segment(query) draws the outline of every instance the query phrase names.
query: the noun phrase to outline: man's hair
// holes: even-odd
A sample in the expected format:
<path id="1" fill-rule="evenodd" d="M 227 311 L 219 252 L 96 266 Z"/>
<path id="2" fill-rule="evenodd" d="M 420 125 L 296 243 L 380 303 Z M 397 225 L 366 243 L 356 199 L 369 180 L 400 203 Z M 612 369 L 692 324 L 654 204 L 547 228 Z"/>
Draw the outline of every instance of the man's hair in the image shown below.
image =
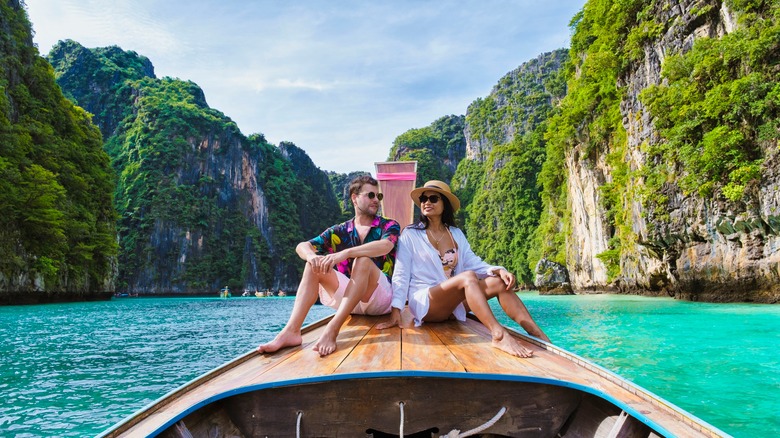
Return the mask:
<path id="1" fill-rule="evenodd" d="M 378 181 L 370 175 L 361 175 L 356 177 L 350 182 L 349 189 L 349 193 L 350 197 L 354 194 L 359 194 L 363 186 L 367 184 L 370 185 L 378 186 Z"/>

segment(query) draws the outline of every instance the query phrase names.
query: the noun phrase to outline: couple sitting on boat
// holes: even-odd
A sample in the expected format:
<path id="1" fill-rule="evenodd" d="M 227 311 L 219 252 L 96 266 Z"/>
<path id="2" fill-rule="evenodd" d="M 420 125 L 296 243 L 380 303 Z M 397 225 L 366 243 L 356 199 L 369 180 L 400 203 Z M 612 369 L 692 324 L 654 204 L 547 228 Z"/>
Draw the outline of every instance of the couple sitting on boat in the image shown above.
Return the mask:
<path id="1" fill-rule="evenodd" d="M 350 182 L 349 191 L 355 210 L 355 218 L 330 228 L 311 240 L 299 243 L 295 251 L 306 263 L 292 312 L 287 324 L 273 341 L 258 346 L 258 352 L 270 353 L 289 346 L 302 344 L 301 329 L 307 314 L 318 298 L 322 303 L 335 309 L 336 313 L 313 348 L 323 357 L 336 351 L 336 339 L 340 329 L 350 314 L 390 315 L 390 320 L 376 325 L 380 330 L 400 324 L 400 313 L 407 302 L 416 324 L 444 321 L 452 317 L 463 321 L 469 309 L 491 330 L 493 346 L 515 356 L 530 357 L 533 352 L 519 344 L 496 319 L 487 300 L 497 296 L 503 311 L 530 334 L 546 341 L 550 340 L 535 322 L 514 290 L 516 278 L 503 267 L 488 265 L 473 253 L 462 231 L 454 225 L 454 215 L 461 203 L 446 184 L 440 181 L 429 181 L 422 187 L 412 190 L 410 195 L 421 212 L 419 223 L 406 227 L 401 235 L 398 222 L 377 215 L 382 195 L 374 178 L 365 174 Z"/>

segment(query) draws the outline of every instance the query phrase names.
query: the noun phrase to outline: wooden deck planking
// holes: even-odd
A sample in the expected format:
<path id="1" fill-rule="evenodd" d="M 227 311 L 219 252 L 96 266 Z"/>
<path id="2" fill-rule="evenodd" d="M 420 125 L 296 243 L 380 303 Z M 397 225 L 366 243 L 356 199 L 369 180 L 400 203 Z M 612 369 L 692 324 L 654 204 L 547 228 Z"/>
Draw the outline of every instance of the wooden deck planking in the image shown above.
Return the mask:
<path id="1" fill-rule="evenodd" d="M 531 366 L 529 362 L 535 358 L 517 358 L 497 349 L 492 347 L 490 335 L 485 336 L 481 333 L 471 330 L 468 325 L 455 321 L 448 321 L 434 324 L 436 333 L 448 347 L 452 353 L 465 368 L 467 372 L 480 373 L 505 374 L 521 374 L 542 377 L 552 377 L 548 374 L 541 371 L 537 368 Z"/>
<path id="2" fill-rule="evenodd" d="M 301 378 L 321 376 L 333 374 L 343 361 L 351 354 L 353 349 L 362 341 L 371 326 L 364 317 L 353 317 L 348 319 L 342 328 L 337 340 L 337 348 L 335 352 L 323 358 L 312 348 L 316 340 L 310 344 L 299 348 L 279 366 L 269 370 L 253 379 L 252 384 Z M 317 329 L 316 334 L 318 339 L 321 331 Z"/>
<path id="3" fill-rule="evenodd" d="M 407 311 L 402 314 L 401 327 L 392 329 L 400 332 L 402 337 L 401 366 L 402 370 L 435 370 L 445 372 L 465 372 L 466 370 L 463 365 L 435 333 L 430 325 L 425 325 L 415 328 L 412 315 Z"/>
<path id="4" fill-rule="evenodd" d="M 397 328 L 386 330 L 379 330 L 374 327 L 375 317 L 370 324 L 366 324 L 368 331 L 358 344 L 352 349 L 335 371 L 337 373 L 346 373 L 369 372 L 392 370 L 399 370 L 401 366 L 401 333 Z"/>

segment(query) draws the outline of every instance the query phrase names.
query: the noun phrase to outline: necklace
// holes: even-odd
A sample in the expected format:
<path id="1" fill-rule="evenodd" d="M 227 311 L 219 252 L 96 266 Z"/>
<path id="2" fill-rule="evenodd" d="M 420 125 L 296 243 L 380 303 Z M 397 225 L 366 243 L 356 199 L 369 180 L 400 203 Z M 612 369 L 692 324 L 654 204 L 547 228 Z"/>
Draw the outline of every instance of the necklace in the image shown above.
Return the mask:
<path id="1" fill-rule="evenodd" d="M 447 234 L 446 229 L 445 230 L 439 237 L 440 238 L 435 238 L 435 235 L 432 230 L 428 230 L 431 236 L 435 242 L 435 246 L 439 247 L 438 246 L 438 245 L 442 238 Z"/>

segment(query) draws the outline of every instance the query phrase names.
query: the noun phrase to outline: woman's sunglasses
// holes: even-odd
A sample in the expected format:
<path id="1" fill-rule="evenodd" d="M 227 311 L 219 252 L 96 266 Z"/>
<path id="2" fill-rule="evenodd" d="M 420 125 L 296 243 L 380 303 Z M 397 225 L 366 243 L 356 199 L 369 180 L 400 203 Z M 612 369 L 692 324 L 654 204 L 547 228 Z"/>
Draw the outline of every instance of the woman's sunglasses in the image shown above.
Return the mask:
<path id="1" fill-rule="evenodd" d="M 426 202 L 430 201 L 431 204 L 435 204 L 440 200 L 440 196 L 438 195 L 433 195 L 429 196 L 425 195 L 421 195 L 419 198 L 420 203 L 422 204 Z"/>
<path id="2" fill-rule="evenodd" d="M 364 192 L 359 194 L 366 194 L 369 199 L 372 200 L 375 198 L 376 198 L 380 201 L 384 200 L 383 199 L 383 195 L 382 193 L 368 192 Z"/>

